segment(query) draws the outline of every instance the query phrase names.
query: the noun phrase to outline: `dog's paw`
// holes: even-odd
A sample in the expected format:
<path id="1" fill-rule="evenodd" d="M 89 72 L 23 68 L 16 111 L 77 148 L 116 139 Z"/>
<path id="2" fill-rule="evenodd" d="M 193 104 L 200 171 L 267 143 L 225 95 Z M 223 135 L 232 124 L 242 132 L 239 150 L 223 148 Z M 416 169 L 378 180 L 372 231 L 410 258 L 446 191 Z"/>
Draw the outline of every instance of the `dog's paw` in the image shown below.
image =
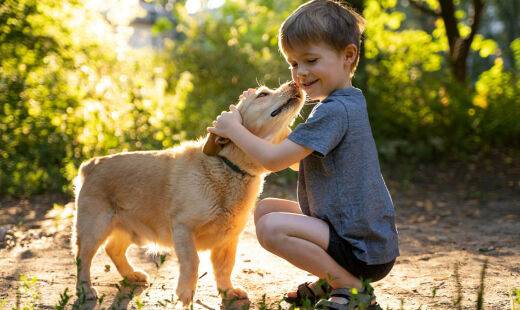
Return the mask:
<path id="1" fill-rule="evenodd" d="M 89 285 L 85 284 L 76 287 L 76 295 L 79 299 L 84 300 L 97 300 L 97 292 L 95 288 Z"/>
<path id="2" fill-rule="evenodd" d="M 194 292 L 194 290 L 188 289 L 181 289 L 179 286 L 176 290 L 176 294 L 178 298 L 183 304 L 184 306 L 188 306 L 191 302 L 193 298 Z"/>
<path id="3" fill-rule="evenodd" d="M 139 271 L 135 271 L 131 273 L 126 275 L 125 276 L 129 282 L 134 283 L 143 283 L 148 282 L 149 276 L 145 272 Z"/>
<path id="4" fill-rule="evenodd" d="M 227 300 L 236 299 L 238 300 L 243 299 L 248 299 L 248 296 L 246 292 L 241 288 L 240 288 L 236 287 L 238 288 L 233 288 L 221 291 L 221 295 L 223 299 Z"/>

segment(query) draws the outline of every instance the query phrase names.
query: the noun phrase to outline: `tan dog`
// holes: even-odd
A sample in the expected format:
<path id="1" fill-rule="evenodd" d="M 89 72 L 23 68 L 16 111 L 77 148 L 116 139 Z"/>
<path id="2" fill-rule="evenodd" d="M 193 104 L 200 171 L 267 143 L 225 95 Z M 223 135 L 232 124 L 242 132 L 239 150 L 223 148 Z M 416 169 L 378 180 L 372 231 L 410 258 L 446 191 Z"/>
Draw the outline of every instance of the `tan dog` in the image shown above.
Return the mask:
<path id="1" fill-rule="evenodd" d="M 247 298 L 246 292 L 232 285 L 230 278 L 234 263 L 239 234 L 243 229 L 259 194 L 267 171 L 228 140 L 211 134 L 204 140 L 186 142 L 177 147 L 161 151 L 132 152 L 94 158 L 82 164 L 76 181 L 76 208 L 73 244 L 79 264 L 78 270 L 77 289 L 84 290 L 87 298 L 96 299 L 96 292 L 91 284 L 90 277 L 91 262 L 99 247 L 106 241 L 105 250 L 122 276 L 133 282 L 145 282 L 148 278 L 147 274 L 134 268 L 127 259 L 126 253 L 129 246 L 133 244 L 140 246 L 153 245 L 164 247 L 174 247 L 180 264 L 180 272 L 176 292 L 179 299 L 186 305 L 190 303 L 194 294 L 198 277 L 198 250 L 211 250 L 211 259 L 218 289 L 226 292 L 226 298 Z M 290 133 L 289 127 L 303 105 L 303 94 L 294 83 L 287 83 L 275 90 L 262 87 L 241 99 L 237 106 L 242 116 L 244 126 L 254 134 L 274 143 L 278 143 Z"/>

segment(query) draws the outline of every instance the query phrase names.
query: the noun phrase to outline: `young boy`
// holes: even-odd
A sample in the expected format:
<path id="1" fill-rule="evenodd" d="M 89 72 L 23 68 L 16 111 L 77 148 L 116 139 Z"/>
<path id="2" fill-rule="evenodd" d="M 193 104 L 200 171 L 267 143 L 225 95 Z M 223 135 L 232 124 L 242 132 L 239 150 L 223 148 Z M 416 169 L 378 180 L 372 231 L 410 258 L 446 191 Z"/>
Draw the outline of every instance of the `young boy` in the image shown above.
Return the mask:
<path id="1" fill-rule="evenodd" d="M 378 281 L 389 273 L 399 253 L 394 211 L 391 198 L 381 175 L 376 148 L 369 123 L 365 100 L 360 90 L 352 87 L 351 78 L 357 66 L 364 19 L 354 11 L 330 0 L 313 0 L 302 5 L 285 20 L 280 29 L 279 36 L 280 47 L 291 69 L 292 79 L 312 99 L 322 100 L 313 109 L 305 123 L 301 124 L 281 143 L 274 145 L 254 135 L 241 125 L 241 115 L 232 105 L 229 112 L 223 112 L 208 130 L 220 136 L 229 138 L 245 152 L 271 171 L 277 171 L 299 163 L 298 186 L 298 202 L 272 198 L 261 200 L 255 212 L 255 221 L 258 240 L 263 247 L 298 267 L 326 280 L 328 285 L 320 285 L 320 281 L 300 285 L 297 291 L 287 294 L 285 300 L 300 304 L 305 296 L 317 302 L 331 286 L 330 299 L 318 301 L 317 308 L 346 309 L 353 308 L 359 300 L 369 301 L 370 309 L 378 309 L 374 294 L 363 286 L 360 278 Z M 257 96 L 251 88 L 242 96 Z M 354 287 L 358 292 L 355 299 L 352 295 Z"/>

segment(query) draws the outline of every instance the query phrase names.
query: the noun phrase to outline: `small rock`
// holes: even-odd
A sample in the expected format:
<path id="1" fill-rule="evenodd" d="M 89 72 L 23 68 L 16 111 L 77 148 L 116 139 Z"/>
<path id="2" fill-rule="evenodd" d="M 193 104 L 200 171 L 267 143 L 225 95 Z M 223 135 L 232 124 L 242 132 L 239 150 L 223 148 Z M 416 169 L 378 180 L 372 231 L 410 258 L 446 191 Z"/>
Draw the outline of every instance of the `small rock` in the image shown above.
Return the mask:
<path id="1" fill-rule="evenodd" d="M 16 244 L 16 237 L 14 233 L 8 226 L 5 226 L 0 228 L 0 248 L 10 247 L 14 247 Z"/>

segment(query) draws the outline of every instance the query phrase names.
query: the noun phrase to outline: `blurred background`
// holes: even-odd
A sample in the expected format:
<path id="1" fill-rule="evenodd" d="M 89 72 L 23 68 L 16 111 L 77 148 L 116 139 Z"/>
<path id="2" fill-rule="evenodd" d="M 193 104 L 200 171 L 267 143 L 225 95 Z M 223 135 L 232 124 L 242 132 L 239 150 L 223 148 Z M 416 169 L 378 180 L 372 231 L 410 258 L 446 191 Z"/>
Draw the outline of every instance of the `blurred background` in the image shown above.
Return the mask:
<path id="1" fill-rule="evenodd" d="M 273 88 L 290 79 L 288 66 L 277 47 L 277 31 L 282 21 L 304 1 L 245 0 L 62 0 L 2 0 L 0 6 L 0 197 L 23 197 L 44 193 L 71 193 L 71 183 L 81 162 L 89 158 L 124 151 L 163 149 L 206 134 L 206 128 L 219 113 L 237 100 L 243 90 L 263 84 Z M 363 90 L 368 102 L 368 109 L 383 168 L 410 175 L 422 166 L 447 169 L 454 163 L 479 171 L 483 164 L 498 170 L 518 165 L 520 140 L 520 0 L 354 0 L 349 3 L 367 19 L 360 65 L 354 78 L 354 85 Z M 274 175 L 274 183 L 282 185 L 294 182 L 296 173 L 286 171 Z M 505 186 L 520 189 L 520 177 L 516 176 Z M 307 105 L 302 115 L 306 115 L 313 106 Z"/>

